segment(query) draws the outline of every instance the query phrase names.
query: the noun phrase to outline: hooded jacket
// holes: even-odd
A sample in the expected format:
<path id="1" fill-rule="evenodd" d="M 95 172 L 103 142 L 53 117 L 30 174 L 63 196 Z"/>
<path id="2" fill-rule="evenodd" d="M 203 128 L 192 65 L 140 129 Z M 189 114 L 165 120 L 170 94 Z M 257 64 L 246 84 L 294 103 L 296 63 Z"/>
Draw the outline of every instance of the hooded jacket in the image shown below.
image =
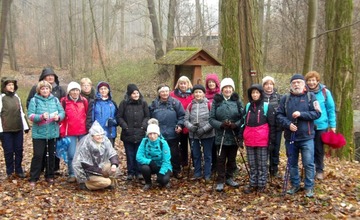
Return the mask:
<path id="1" fill-rule="evenodd" d="M 40 81 L 44 80 L 45 77 L 49 75 L 54 75 L 55 78 L 54 83 L 52 86 L 52 89 L 51 94 L 60 100 L 61 98 L 66 96 L 66 92 L 60 85 L 58 77 L 55 73 L 53 69 L 49 67 L 43 69 L 38 81 L 40 82 Z M 31 89 L 27 98 L 26 104 L 27 110 L 29 107 L 29 103 L 31 99 L 36 93 L 36 89 L 37 85 L 34 85 Z"/>
<path id="2" fill-rule="evenodd" d="M 0 107 L 0 132 L 15 132 L 23 130 L 29 130 L 29 126 L 25 115 L 23 110 L 21 101 L 20 97 L 16 94 L 17 88 L 18 90 L 17 80 L 9 78 L 2 78 L 1 83 Z M 6 85 L 11 82 L 14 84 L 14 92 L 10 92 L 5 89 Z"/>
<path id="3" fill-rule="evenodd" d="M 244 125 L 241 130 L 243 137 L 244 142 L 246 147 L 267 147 L 271 144 L 275 144 L 276 136 L 276 112 L 272 104 L 269 105 L 266 115 L 264 109 L 264 99 L 263 101 L 264 94 L 263 87 L 259 84 L 253 84 L 247 91 L 248 98 L 250 105 L 247 111 L 245 107 L 244 118 Z M 252 98 L 251 94 L 253 90 L 258 90 L 260 93 L 260 98 L 256 101 Z"/>
<path id="4" fill-rule="evenodd" d="M 220 82 L 218 77 L 217 74 L 213 73 L 214 74 L 208 74 L 206 77 L 205 83 L 206 87 L 205 86 L 206 90 L 205 96 L 209 101 L 211 104 L 213 100 L 215 95 L 220 93 Z M 213 90 L 211 90 L 208 86 L 208 84 L 209 80 L 213 80 L 215 82 L 216 86 L 217 87 Z"/>
<path id="5" fill-rule="evenodd" d="M 109 84 L 105 82 L 99 82 L 96 88 L 97 93 L 96 94 L 96 98 L 90 102 L 88 110 L 86 123 L 87 129 L 90 129 L 94 121 L 99 121 L 98 122 L 105 131 L 108 138 L 116 138 L 117 134 L 116 128 L 117 124 L 116 118 L 118 109 L 116 103 L 112 99 L 112 94 L 111 89 Z M 100 95 L 99 89 L 102 85 L 106 85 L 109 89 L 108 99 L 105 100 L 101 98 L 101 93 Z"/>
<path id="6" fill-rule="evenodd" d="M 134 100 L 127 94 L 125 95 L 124 100 L 120 103 L 118 112 L 117 116 L 117 120 L 119 124 L 122 129 L 121 134 L 121 140 L 126 142 L 135 143 L 140 143 L 144 137 L 146 133 L 147 126 L 147 122 L 150 116 L 148 105 L 146 101 L 142 99 L 144 98 L 140 92 L 140 96 L 138 100 Z"/>

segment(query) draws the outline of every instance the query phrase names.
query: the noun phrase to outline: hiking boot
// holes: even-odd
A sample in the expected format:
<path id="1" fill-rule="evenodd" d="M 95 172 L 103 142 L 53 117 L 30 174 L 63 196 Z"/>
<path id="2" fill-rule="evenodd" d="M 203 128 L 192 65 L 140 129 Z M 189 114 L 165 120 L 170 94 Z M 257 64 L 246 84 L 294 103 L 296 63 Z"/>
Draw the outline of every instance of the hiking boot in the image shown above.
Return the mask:
<path id="1" fill-rule="evenodd" d="M 173 175 L 174 178 L 178 179 L 182 179 L 182 177 L 181 173 L 174 172 Z"/>
<path id="2" fill-rule="evenodd" d="M 249 194 L 255 192 L 257 189 L 257 187 L 253 186 L 248 186 L 250 185 L 246 186 L 244 190 L 243 191 L 245 194 Z"/>
<path id="3" fill-rule="evenodd" d="M 216 187 L 216 191 L 221 192 L 224 190 L 224 184 L 222 183 L 218 183 Z"/>
<path id="4" fill-rule="evenodd" d="M 69 183 L 73 183 L 76 182 L 76 178 L 73 176 L 69 176 L 67 179 L 68 184 Z"/>
<path id="5" fill-rule="evenodd" d="M 36 183 L 32 181 L 30 181 L 29 184 L 31 188 L 35 188 Z"/>
<path id="6" fill-rule="evenodd" d="M 19 178 L 24 179 L 26 176 L 26 174 L 24 173 L 16 173 L 16 176 Z"/>
<path id="7" fill-rule="evenodd" d="M 50 184 L 54 184 L 54 179 L 52 178 L 46 178 L 46 182 L 48 182 Z"/>
<path id="8" fill-rule="evenodd" d="M 165 186 L 166 189 L 170 189 L 171 187 L 171 185 L 169 181 Z"/>
<path id="9" fill-rule="evenodd" d="M 138 180 L 144 180 L 144 178 L 142 174 L 138 174 L 137 177 Z"/>
<path id="10" fill-rule="evenodd" d="M 258 193 L 264 193 L 266 188 L 265 187 L 265 186 L 261 187 L 258 187 L 257 190 Z"/>
<path id="11" fill-rule="evenodd" d="M 79 189 L 82 190 L 89 190 L 86 186 L 86 184 L 84 183 L 80 183 L 79 185 Z"/>
<path id="12" fill-rule="evenodd" d="M 287 195 L 288 194 L 292 195 L 296 193 L 300 190 L 300 186 L 293 186 L 287 191 Z"/>
<path id="13" fill-rule="evenodd" d="M 143 188 L 144 191 L 147 191 L 151 189 L 152 185 L 150 184 L 145 184 L 145 186 Z"/>
<path id="14" fill-rule="evenodd" d="M 209 184 L 211 182 L 211 178 L 209 177 L 205 177 L 205 184 Z"/>
<path id="15" fill-rule="evenodd" d="M 316 174 L 316 179 L 321 180 L 325 179 L 324 178 L 324 176 L 322 172 L 320 173 L 321 172 L 317 173 Z"/>
<path id="16" fill-rule="evenodd" d="M 236 182 L 231 178 L 230 178 L 226 180 L 226 184 L 228 185 L 236 188 L 240 186 L 240 184 Z"/>
<path id="17" fill-rule="evenodd" d="M 314 196 L 314 192 L 313 188 L 309 189 L 306 189 L 305 192 L 305 196 L 309 198 L 315 197 Z"/>
<path id="18" fill-rule="evenodd" d="M 127 175 L 126 181 L 127 180 L 128 181 L 132 181 L 133 180 L 133 176 L 131 175 Z"/>

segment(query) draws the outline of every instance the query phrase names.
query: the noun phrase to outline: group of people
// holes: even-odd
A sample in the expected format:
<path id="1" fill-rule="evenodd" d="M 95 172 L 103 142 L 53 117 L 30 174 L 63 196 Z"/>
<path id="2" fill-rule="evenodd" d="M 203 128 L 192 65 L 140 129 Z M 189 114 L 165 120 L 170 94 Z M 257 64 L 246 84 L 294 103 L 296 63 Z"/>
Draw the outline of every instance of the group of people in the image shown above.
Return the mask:
<path id="1" fill-rule="evenodd" d="M 163 83 L 157 89 L 157 97 L 148 105 L 136 84 L 128 84 L 125 96 L 118 107 L 113 99 L 109 83 L 100 81 L 94 89 L 89 78 L 82 78 L 80 83 L 70 82 L 65 92 L 59 84 L 58 77 L 52 68 L 44 68 L 37 85 L 32 88 L 27 99 L 27 116 L 32 122 L 33 154 L 30 170 L 30 184 L 33 188 L 45 170 L 45 180 L 50 183 L 54 183 L 54 177 L 59 169 L 59 160 L 55 157 L 56 143 L 59 138 L 68 138 L 70 143 L 67 149 L 68 182 L 80 182 L 80 188 L 93 190 L 112 187 L 110 177 L 119 174 L 119 159 L 114 148 L 117 126 L 121 126 L 121 139 L 124 144 L 127 167 L 127 182 L 138 178 L 145 181 L 144 191 L 152 187 L 152 174 L 156 174 L 158 184 L 163 187 L 170 187 L 170 177 L 181 179 L 184 171 L 193 161 L 194 173 L 193 179 L 203 179 L 206 183 L 210 182 L 212 173 L 215 173 L 216 191 L 224 191 L 224 184 L 234 187 L 239 187 L 239 183 L 235 181 L 234 174 L 238 168 L 236 161 L 238 148 L 246 146 L 247 160 L 249 167 L 249 182 L 243 193 L 264 192 L 269 173 L 271 177 L 281 177 L 279 170 L 279 154 L 283 130 L 290 173 L 291 188 L 286 193 L 293 194 L 300 190 L 300 179 L 298 169 L 298 154 L 302 152 L 302 162 L 305 169 L 305 193 L 309 198 L 314 195 L 314 178 L 324 179 L 324 147 L 320 137 L 329 128 L 336 132 L 336 118 L 334 101 L 330 92 L 320 81 L 320 74 L 314 71 L 307 73 L 305 77 L 299 74 L 293 75 L 290 81 L 290 93 L 281 96 L 275 89 L 275 81 L 273 77 L 267 76 L 262 79 L 262 84 L 254 84 L 247 91 L 249 103 L 244 106 L 235 90 L 234 81 L 230 78 L 225 78 L 220 81 L 217 74 L 207 74 L 204 86 L 199 84 L 193 85 L 187 76 L 180 76 L 173 91 Z M 23 132 L 30 130 L 19 98 L 16 94 L 17 81 L 13 79 L 3 78 L 1 83 L 0 110 L 1 114 L 0 127 L 6 165 L 6 171 L 9 178 L 15 175 L 21 178 L 26 176 L 21 165 L 23 150 Z M 191 150 L 189 159 L 189 145 Z"/>

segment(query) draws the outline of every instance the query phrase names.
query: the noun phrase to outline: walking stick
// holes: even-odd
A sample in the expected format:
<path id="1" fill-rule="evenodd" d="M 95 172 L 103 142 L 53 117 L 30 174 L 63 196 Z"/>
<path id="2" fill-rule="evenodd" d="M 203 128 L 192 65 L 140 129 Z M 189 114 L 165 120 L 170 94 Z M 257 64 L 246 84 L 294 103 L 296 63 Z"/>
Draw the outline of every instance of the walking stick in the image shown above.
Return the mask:
<path id="1" fill-rule="evenodd" d="M 237 138 L 236 137 L 234 130 L 232 130 L 233 135 L 236 143 L 237 145 L 240 150 L 240 154 L 244 164 L 249 178 L 250 178 L 250 175 L 248 167 L 242 152 L 240 148 L 242 148 Z"/>
<path id="2" fill-rule="evenodd" d="M 192 165 L 192 157 L 191 157 L 193 149 L 194 139 L 194 137 L 193 137 L 191 142 L 190 145 L 190 159 L 188 164 L 187 177 L 189 179 L 191 167 Z"/>
<path id="3" fill-rule="evenodd" d="M 223 144 L 226 131 L 224 128 L 223 134 L 221 140 L 221 141 L 219 149 L 219 153 L 215 156 L 217 156 L 217 163 L 218 163 L 220 155 L 221 155 L 221 152 Z M 213 188 L 212 186 L 213 190 L 211 191 L 214 191 L 215 185 L 218 173 L 217 172 L 217 167 L 215 170 L 215 175 L 213 181 Z"/>

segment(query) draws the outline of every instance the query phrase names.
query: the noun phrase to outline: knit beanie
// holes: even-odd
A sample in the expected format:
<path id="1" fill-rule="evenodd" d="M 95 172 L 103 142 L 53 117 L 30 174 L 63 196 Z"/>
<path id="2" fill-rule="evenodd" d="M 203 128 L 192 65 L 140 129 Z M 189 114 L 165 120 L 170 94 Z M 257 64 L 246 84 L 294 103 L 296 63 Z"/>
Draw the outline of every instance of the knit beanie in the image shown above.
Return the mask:
<path id="1" fill-rule="evenodd" d="M 127 95 L 130 96 L 135 90 L 139 92 L 139 91 L 138 87 L 134 84 L 128 84 L 127 89 Z"/>
<path id="2" fill-rule="evenodd" d="M 98 91 L 99 89 L 100 88 L 104 86 L 108 88 L 110 91 L 110 87 L 108 83 L 104 82 L 100 82 L 97 87 Z"/>
<path id="3" fill-rule="evenodd" d="M 304 81 L 305 81 L 305 79 L 303 75 L 299 74 L 296 74 L 292 76 L 290 82 L 290 84 L 293 80 L 300 79 Z"/>
<path id="4" fill-rule="evenodd" d="M 67 89 L 67 93 L 68 93 L 73 89 L 78 89 L 81 93 L 81 88 L 80 84 L 79 84 L 76 82 L 73 81 L 69 83 Z"/>
<path id="5" fill-rule="evenodd" d="M 205 87 L 203 85 L 197 84 L 193 86 L 192 93 L 194 93 L 196 89 L 197 90 L 202 90 L 205 94 L 206 90 L 205 92 Z"/>
<path id="6" fill-rule="evenodd" d="M 223 87 L 228 86 L 232 86 L 232 87 L 235 92 L 235 86 L 234 81 L 230 78 L 225 78 L 221 81 L 220 86 L 220 91 L 222 91 Z"/>
<path id="7" fill-rule="evenodd" d="M 155 133 L 159 135 L 160 135 L 160 129 L 158 125 L 158 120 L 154 118 L 152 118 L 148 120 L 147 135 L 151 133 Z"/>
<path id="8" fill-rule="evenodd" d="M 273 77 L 269 76 L 267 76 L 263 78 L 262 81 L 262 85 L 263 87 L 265 83 L 269 81 L 271 81 L 275 86 L 275 81 Z"/>

